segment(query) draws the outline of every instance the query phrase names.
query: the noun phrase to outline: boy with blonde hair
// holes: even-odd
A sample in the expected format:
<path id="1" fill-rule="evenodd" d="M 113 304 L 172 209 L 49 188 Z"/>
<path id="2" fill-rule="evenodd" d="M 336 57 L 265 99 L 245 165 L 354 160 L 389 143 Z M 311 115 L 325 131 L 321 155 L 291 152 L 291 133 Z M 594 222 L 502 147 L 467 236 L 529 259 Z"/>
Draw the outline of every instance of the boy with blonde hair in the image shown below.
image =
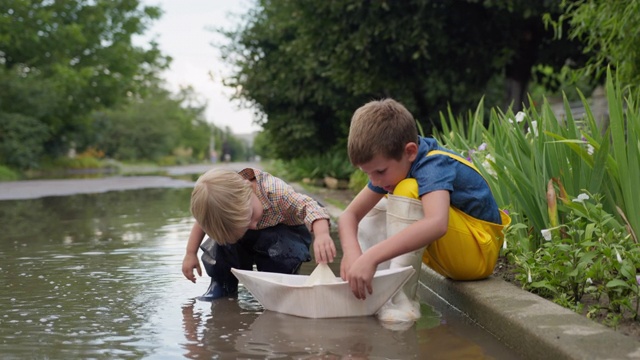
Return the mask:
<path id="1" fill-rule="evenodd" d="M 258 169 L 247 168 L 237 172 L 226 169 L 213 169 L 208 171 L 197 180 L 191 196 L 191 212 L 196 221 L 191 230 L 181 270 L 187 279 L 195 283 L 194 268 L 201 277 L 202 273 L 197 256 L 198 248 L 203 250 L 202 261 L 212 283 L 201 299 L 211 300 L 224 296 L 234 295 L 237 291 L 238 281 L 231 272 L 231 267 L 251 271 L 255 263 L 257 270 L 292 274 L 297 273 L 302 262 L 310 261 L 309 247 L 312 242 L 311 232 L 314 236 L 313 246 L 316 262 L 332 262 L 337 252 L 329 231 L 329 213 L 309 196 L 297 192 L 288 184 L 282 180 Z M 210 237 L 202 244 L 205 235 Z"/>
<path id="2" fill-rule="evenodd" d="M 453 152 L 438 145 L 436 139 L 419 137 L 414 117 L 403 105 L 392 99 L 369 102 L 356 110 L 352 118 L 348 139 L 348 152 L 351 162 L 369 176 L 368 185 L 358 194 L 339 218 L 338 229 L 344 255 L 341 264 L 341 277 L 348 282 L 355 296 L 362 299 L 373 292 L 371 281 L 377 268 L 411 266 L 417 271 L 400 292 L 385 305 L 377 315 L 382 320 L 398 321 L 415 320 L 420 316 L 416 295 L 418 276 L 422 262 L 444 276 L 458 280 L 483 279 L 492 273 L 503 241 L 502 228 L 511 221 L 499 208 L 486 181 L 472 164 Z"/>

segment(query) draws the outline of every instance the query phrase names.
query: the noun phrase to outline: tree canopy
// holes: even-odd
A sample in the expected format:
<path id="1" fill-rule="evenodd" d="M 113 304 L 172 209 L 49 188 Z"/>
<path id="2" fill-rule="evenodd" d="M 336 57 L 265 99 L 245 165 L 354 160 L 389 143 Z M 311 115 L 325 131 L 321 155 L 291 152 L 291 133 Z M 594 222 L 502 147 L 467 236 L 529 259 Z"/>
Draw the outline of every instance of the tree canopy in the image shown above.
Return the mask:
<path id="1" fill-rule="evenodd" d="M 117 105 L 144 93 L 151 83 L 157 82 L 157 73 L 168 66 L 170 59 L 162 55 L 154 43 L 148 50 L 134 46 L 131 40 L 133 35 L 142 34 L 150 22 L 162 15 L 158 7 L 142 7 L 138 0 L 63 0 L 57 1 L 7 0 L 0 2 L 0 122 L 3 128 L 25 125 L 20 132 L 0 131 L 0 139 L 4 144 L 0 157 L 7 164 L 19 167 L 31 166 L 43 151 L 54 156 L 65 152 L 88 128 L 92 111 Z M 27 157 L 16 158 L 8 143 L 8 138 L 24 142 L 29 135 L 34 130 L 32 142 L 41 142 Z"/>
<path id="2" fill-rule="evenodd" d="M 486 95 L 488 104 L 521 106 L 533 65 L 543 63 L 558 69 L 571 56 L 583 53 L 568 41 L 556 52 L 546 51 L 553 39 L 553 31 L 544 28 L 542 13 L 559 14 L 559 5 L 552 1 L 542 2 L 473 0 L 459 1 L 409 0 L 400 2 L 352 0 L 330 1 L 259 0 L 245 18 L 247 24 L 235 30 L 225 32 L 231 43 L 222 51 L 225 59 L 235 66 L 236 72 L 225 84 L 236 90 L 236 97 L 245 101 L 263 114 L 261 123 L 278 157 L 289 158 L 314 153 L 321 153 L 332 147 L 344 148 L 350 117 L 354 110 L 369 100 L 390 96 L 405 104 L 427 131 L 438 124 L 439 113 L 450 107 L 455 114 L 474 107 L 481 98 Z"/>
<path id="3" fill-rule="evenodd" d="M 602 79 L 608 65 L 617 71 L 618 77 L 623 84 L 637 85 L 640 81 L 640 17 L 640 2 L 633 0 L 599 1 L 595 0 L 583 0 L 571 1 L 563 0 L 561 5 L 565 12 L 557 21 L 547 20 L 554 25 L 557 31 L 558 38 L 566 38 L 579 40 L 583 43 L 585 52 L 590 53 L 589 60 L 584 68 L 579 69 L 578 74 L 596 77 Z M 567 31 L 566 24 L 570 25 Z"/>

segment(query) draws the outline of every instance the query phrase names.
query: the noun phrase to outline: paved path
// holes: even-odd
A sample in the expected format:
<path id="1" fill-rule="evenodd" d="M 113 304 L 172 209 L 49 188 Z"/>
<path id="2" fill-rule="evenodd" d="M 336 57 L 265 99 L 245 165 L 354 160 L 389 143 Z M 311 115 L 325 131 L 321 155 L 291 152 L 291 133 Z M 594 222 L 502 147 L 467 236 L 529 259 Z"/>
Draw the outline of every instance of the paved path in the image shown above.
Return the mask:
<path id="1" fill-rule="evenodd" d="M 0 182 L 0 200 L 10 200 L 31 199 L 50 196 L 66 196 L 78 194 L 97 193 L 120 190 L 129 190 L 149 188 L 176 188 L 191 187 L 195 184 L 191 181 L 176 179 L 169 177 L 190 174 L 201 174 L 214 167 L 226 167 L 237 170 L 250 166 L 260 168 L 258 163 L 245 163 L 215 164 L 203 164 L 165 167 L 161 169 L 166 171 L 168 176 L 115 176 L 92 179 L 66 179 L 44 180 L 28 180 L 22 181 Z"/>

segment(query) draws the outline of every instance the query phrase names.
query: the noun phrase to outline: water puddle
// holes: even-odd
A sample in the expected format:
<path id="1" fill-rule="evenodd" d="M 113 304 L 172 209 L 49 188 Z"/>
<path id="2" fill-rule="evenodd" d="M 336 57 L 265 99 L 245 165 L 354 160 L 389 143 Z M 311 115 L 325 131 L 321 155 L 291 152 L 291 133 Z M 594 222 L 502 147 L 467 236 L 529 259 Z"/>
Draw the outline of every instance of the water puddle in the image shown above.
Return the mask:
<path id="1" fill-rule="evenodd" d="M 205 276 L 194 285 L 182 277 L 181 263 L 192 222 L 188 209 L 191 188 L 118 191 L 97 194 L 0 201 L 0 342 L 2 358 L 69 358 L 170 359 L 181 358 L 204 359 L 407 359 L 434 358 L 513 359 L 518 357 L 488 334 L 435 298 L 426 298 L 422 308 L 423 316 L 419 322 L 404 328 L 392 328 L 379 323 L 375 317 L 328 319 L 305 319 L 264 310 L 242 286 L 238 298 L 204 302 L 193 300 L 207 289 L 209 279 Z M 301 271 L 310 273 L 314 264 L 305 264 Z M 339 266 L 337 262 L 331 265 L 336 274 Z"/>

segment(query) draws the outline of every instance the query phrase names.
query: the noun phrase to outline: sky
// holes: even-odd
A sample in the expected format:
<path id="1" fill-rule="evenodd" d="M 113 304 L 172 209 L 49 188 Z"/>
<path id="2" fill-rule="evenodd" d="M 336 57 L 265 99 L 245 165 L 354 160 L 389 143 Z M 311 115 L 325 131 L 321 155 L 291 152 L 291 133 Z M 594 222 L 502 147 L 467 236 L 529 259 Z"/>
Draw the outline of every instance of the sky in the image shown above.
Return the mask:
<path id="1" fill-rule="evenodd" d="M 155 39 L 163 53 L 173 58 L 170 69 L 161 75 L 167 81 L 169 90 L 177 92 L 180 86 L 191 85 L 200 98 L 208 102 L 206 120 L 221 128 L 229 127 L 234 134 L 243 134 L 261 130 L 258 125 L 253 124 L 253 112 L 249 109 L 239 110 L 237 103 L 230 100 L 231 91 L 223 86 L 221 79 L 231 71 L 220 59 L 219 52 L 211 43 L 225 42 L 225 38 L 209 29 L 219 27 L 233 30 L 240 20 L 239 15 L 246 13 L 249 3 L 245 0 L 141 0 L 141 4 L 157 6 L 163 9 L 164 14 L 146 31 L 145 36 L 135 39 L 137 45 L 144 46 L 151 39 Z"/>

